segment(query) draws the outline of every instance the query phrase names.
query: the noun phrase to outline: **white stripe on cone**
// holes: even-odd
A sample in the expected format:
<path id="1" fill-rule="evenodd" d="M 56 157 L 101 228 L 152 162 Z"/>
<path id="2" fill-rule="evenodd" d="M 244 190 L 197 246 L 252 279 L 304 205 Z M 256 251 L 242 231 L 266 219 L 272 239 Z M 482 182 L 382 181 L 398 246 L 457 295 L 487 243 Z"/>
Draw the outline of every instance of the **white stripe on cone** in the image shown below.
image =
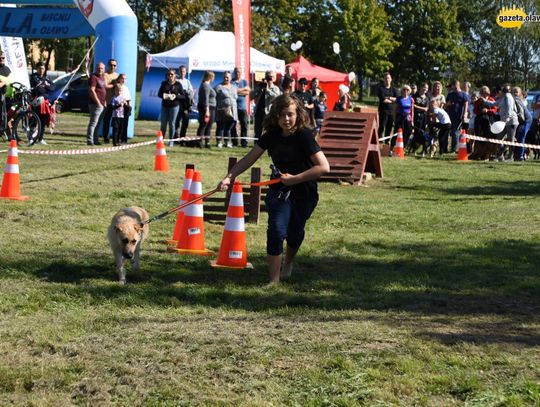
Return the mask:
<path id="1" fill-rule="evenodd" d="M 166 156 L 166 152 L 165 149 L 157 149 L 156 155 L 159 156 Z"/>
<path id="2" fill-rule="evenodd" d="M 18 148 L 9 148 L 8 152 L 8 156 L 17 157 L 18 157 Z"/>
<path id="3" fill-rule="evenodd" d="M 19 174 L 19 165 L 17 164 L 6 164 L 4 171 L 6 173 L 15 174 Z"/>
<path id="4" fill-rule="evenodd" d="M 192 204 L 184 208 L 184 212 L 185 216 L 196 217 L 203 217 L 203 205 L 201 204 Z"/>
<path id="5" fill-rule="evenodd" d="M 226 220 L 224 229 L 227 231 L 243 232 L 245 230 L 244 225 L 244 218 L 237 218 L 227 217 Z"/>
<path id="6" fill-rule="evenodd" d="M 241 193 L 236 192 L 236 193 L 233 192 L 230 197 L 229 206 L 243 207 L 243 194 Z"/>
<path id="7" fill-rule="evenodd" d="M 193 181 L 190 188 L 190 194 L 198 195 L 202 195 L 202 183 L 199 181 Z"/>

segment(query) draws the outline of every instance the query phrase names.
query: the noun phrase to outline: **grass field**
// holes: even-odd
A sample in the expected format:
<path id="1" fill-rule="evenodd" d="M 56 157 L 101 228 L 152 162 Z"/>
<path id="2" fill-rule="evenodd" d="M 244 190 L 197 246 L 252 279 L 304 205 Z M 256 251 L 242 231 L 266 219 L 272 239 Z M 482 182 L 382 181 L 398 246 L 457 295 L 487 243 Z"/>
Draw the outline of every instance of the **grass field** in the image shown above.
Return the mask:
<path id="1" fill-rule="evenodd" d="M 176 147 L 167 151 L 171 172 L 164 174 L 153 172 L 154 145 L 122 152 L 74 157 L 19 155 L 22 193 L 32 198 L 26 202 L 0 200 L 0 405 L 26 406 L 109 405 L 132 406 L 539 406 L 540 394 L 540 163 L 459 163 L 453 160 L 384 159 L 385 176 L 360 187 L 332 184 L 320 184 L 321 201 L 308 225 L 306 243 L 301 251 L 291 280 L 273 289 L 262 288 L 268 279 L 265 263 L 266 215 L 258 225 L 247 224 L 248 256 L 256 269 L 244 271 L 217 271 L 209 267 L 206 259 L 169 255 L 161 242 L 172 235 L 174 216 L 152 224 L 150 236 L 142 252 L 142 272 L 128 272 L 128 285 L 119 286 L 106 239 L 106 229 L 115 211 L 130 204 L 144 206 L 152 216 L 177 204 L 185 163 L 194 163 L 203 173 L 203 190 L 212 189 L 226 170 L 228 156 L 245 150 L 198 150 Z M 59 134 L 48 137 L 49 146 L 33 148 L 69 148 L 85 146 L 86 116 L 64 114 L 58 121 Z M 223 225 L 206 223 L 207 247 L 218 250 Z M 153 137 L 158 126 L 156 122 L 136 122 L 138 142 Z M 268 176 L 268 158 L 259 163 Z"/>

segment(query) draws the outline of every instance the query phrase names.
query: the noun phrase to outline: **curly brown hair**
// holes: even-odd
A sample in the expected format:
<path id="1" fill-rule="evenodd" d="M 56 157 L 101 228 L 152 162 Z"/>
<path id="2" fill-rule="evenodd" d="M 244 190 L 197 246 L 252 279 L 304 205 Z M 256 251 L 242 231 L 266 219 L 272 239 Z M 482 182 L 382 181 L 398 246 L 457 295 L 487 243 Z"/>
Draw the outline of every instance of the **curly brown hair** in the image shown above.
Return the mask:
<path id="1" fill-rule="evenodd" d="M 310 118 L 301 101 L 297 98 L 288 94 L 282 94 L 275 99 L 272 103 L 270 111 L 263 121 L 263 129 L 265 132 L 276 131 L 280 131 L 279 120 L 280 113 L 286 108 L 292 105 L 296 106 L 297 119 L 294 127 L 294 131 L 303 128 L 312 129 Z"/>

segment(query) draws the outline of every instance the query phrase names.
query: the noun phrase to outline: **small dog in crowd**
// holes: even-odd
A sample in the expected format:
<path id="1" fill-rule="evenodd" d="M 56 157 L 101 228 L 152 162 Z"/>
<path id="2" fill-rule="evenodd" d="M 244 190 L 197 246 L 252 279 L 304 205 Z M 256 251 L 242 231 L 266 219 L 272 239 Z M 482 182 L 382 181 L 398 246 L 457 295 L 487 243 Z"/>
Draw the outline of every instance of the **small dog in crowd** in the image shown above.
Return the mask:
<path id="1" fill-rule="evenodd" d="M 147 212 L 142 208 L 134 206 L 119 210 L 112 219 L 108 231 L 108 237 L 115 261 L 120 283 L 125 285 L 126 281 L 126 274 L 124 265 L 125 261 L 130 260 L 134 271 L 140 270 L 140 251 L 142 243 L 148 235 L 149 231 L 149 226 L 146 222 L 149 218 Z"/>
<path id="2" fill-rule="evenodd" d="M 413 134 L 410 139 L 407 148 L 407 154 L 414 153 L 415 157 L 417 154 L 417 150 L 422 146 L 422 157 L 425 158 L 426 157 L 433 158 L 437 150 L 438 145 L 437 136 L 436 134 L 432 134 L 431 135 L 429 131 L 425 131 L 421 134 Z"/>

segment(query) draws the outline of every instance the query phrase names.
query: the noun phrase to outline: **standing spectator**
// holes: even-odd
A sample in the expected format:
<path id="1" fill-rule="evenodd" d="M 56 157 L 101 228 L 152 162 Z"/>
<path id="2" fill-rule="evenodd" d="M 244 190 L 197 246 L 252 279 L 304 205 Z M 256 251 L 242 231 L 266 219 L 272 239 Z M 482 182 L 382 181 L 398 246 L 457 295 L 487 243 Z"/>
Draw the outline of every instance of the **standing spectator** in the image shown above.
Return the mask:
<path id="1" fill-rule="evenodd" d="M 292 95 L 295 90 L 295 79 L 291 77 L 284 77 L 282 83 L 282 90 L 283 94 L 287 94 Z"/>
<path id="2" fill-rule="evenodd" d="M 340 84 L 338 88 L 338 99 L 335 103 L 333 110 L 336 111 L 346 111 L 348 107 L 349 103 L 349 87 L 343 84 Z"/>
<path id="3" fill-rule="evenodd" d="M 540 92 L 533 99 L 531 103 L 531 107 L 533 110 L 533 119 L 526 137 L 527 141 L 531 143 L 537 143 L 537 139 L 538 135 L 537 134 L 540 129 Z"/>
<path id="4" fill-rule="evenodd" d="M 411 91 L 411 96 L 415 95 L 418 91 L 418 89 L 417 85 L 413 83 L 413 84 L 410 85 Z"/>
<path id="5" fill-rule="evenodd" d="M 127 76 L 125 73 L 120 73 L 116 82 L 116 83 L 121 85 L 121 91 L 120 95 L 124 98 L 125 103 L 124 104 L 124 111 L 123 118 L 122 131 L 120 139 L 120 144 L 127 144 L 128 142 L 127 132 L 129 120 L 129 116 L 130 116 L 132 112 L 131 97 L 130 91 L 125 83 Z"/>
<path id="6" fill-rule="evenodd" d="M 293 96 L 299 99 L 303 104 L 304 108 L 308 114 L 312 128 L 314 123 L 314 116 L 313 112 L 314 106 L 314 99 L 310 91 L 307 90 L 308 80 L 304 78 L 299 79 L 298 83 L 299 87 L 294 93 L 293 91 Z"/>
<path id="7" fill-rule="evenodd" d="M 110 103 L 114 94 L 114 86 L 119 75 L 117 71 L 117 61 L 114 59 L 110 59 L 108 62 L 108 68 L 104 75 L 106 87 L 106 96 L 107 106 L 104 113 L 103 124 L 103 138 L 105 143 L 109 143 L 109 135 L 111 119 L 112 115 L 112 111 Z"/>
<path id="8" fill-rule="evenodd" d="M 416 93 L 412 96 L 414 104 L 413 131 L 413 139 L 418 143 L 424 144 L 424 134 L 426 130 L 427 126 L 427 121 L 429 106 L 429 98 L 427 95 L 428 88 L 429 88 L 427 83 L 423 83 L 420 87 Z"/>
<path id="9" fill-rule="evenodd" d="M 87 131 L 87 145 L 100 145 L 99 138 L 99 128 L 102 123 L 105 109 L 107 105 L 106 98 L 105 69 L 105 65 L 103 62 L 99 62 L 96 68 L 96 72 L 91 75 L 89 79 L 89 114 L 90 116 Z"/>
<path id="10" fill-rule="evenodd" d="M 448 153 L 448 138 L 451 127 L 451 122 L 448 113 L 444 109 L 440 108 L 440 102 L 436 99 L 430 99 L 430 108 L 431 119 L 429 124 L 430 134 L 432 139 L 435 139 L 435 129 L 439 129 L 439 155 L 443 154 Z"/>
<path id="11" fill-rule="evenodd" d="M 122 89 L 124 85 L 118 83 L 114 86 L 113 93 L 113 97 L 110 104 L 112 112 L 112 122 L 113 134 L 112 132 L 113 145 L 116 146 L 120 145 L 121 141 L 122 132 L 123 132 L 125 108 L 127 102 L 122 95 Z"/>
<path id="12" fill-rule="evenodd" d="M 285 79 L 293 79 L 291 80 L 295 81 L 295 79 L 293 75 L 293 71 L 292 66 L 288 65 L 285 68 L 285 72 L 283 76 L 280 79 L 279 83 L 279 87 L 282 91 L 282 93 L 286 93 L 284 91 L 284 83 Z M 293 92 L 294 90 L 294 85 L 293 87 Z"/>
<path id="13" fill-rule="evenodd" d="M 500 120 L 506 123 L 505 129 L 503 133 L 503 139 L 513 142 L 515 139 L 516 130 L 519 123 L 518 119 L 516 103 L 514 98 L 511 92 L 511 88 L 509 84 L 504 84 L 502 90 L 502 94 L 499 103 Z M 513 162 L 513 153 L 514 149 L 513 146 L 500 146 L 498 160 L 503 161 L 506 159 Z"/>
<path id="14" fill-rule="evenodd" d="M 185 65 L 179 65 L 179 75 L 178 80 L 181 84 L 184 92 L 185 98 L 183 98 L 180 107 L 175 124 L 176 130 L 175 136 L 182 139 L 186 137 L 188 125 L 189 125 L 189 116 L 191 109 L 193 105 L 194 91 L 192 85 L 190 81 L 187 77 L 187 69 Z M 187 144 L 180 140 L 180 145 Z"/>
<path id="15" fill-rule="evenodd" d="M 263 128 L 263 121 L 270 110 L 273 100 L 282 93 L 279 87 L 274 84 L 276 77 L 275 71 L 265 71 L 265 75 L 263 81 L 259 85 L 254 96 L 255 105 L 254 114 L 254 134 L 256 141 L 261 137 Z"/>
<path id="16" fill-rule="evenodd" d="M 223 81 L 215 88 L 216 96 L 216 113 L 215 117 L 217 126 L 216 135 L 218 149 L 223 147 L 223 141 L 226 141 L 226 147 L 231 148 L 233 147 L 231 140 L 231 130 L 237 120 L 237 100 L 236 89 L 231 83 L 231 74 L 228 70 L 223 73 Z"/>
<path id="17" fill-rule="evenodd" d="M 54 89 L 53 85 L 46 75 L 46 68 L 44 62 L 38 62 L 35 67 L 36 71 L 30 77 L 30 86 L 32 90 L 32 95 L 34 98 L 34 109 L 38 115 L 41 123 L 41 128 L 40 133 L 36 141 L 41 144 L 47 144 L 44 138 L 45 127 L 50 124 L 51 113 L 51 109 L 47 94 Z"/>
<path id="18" fill-rule="evenodd" d="M 172 139 L 174 139 L 175 133 L 175 127 L 176 119 L 182 99 L 185 98 L 181 84 L 176 79 L 176 73 L 174 69 L 169 69 L 166 76 L 166 80 L 162 82 L 158 92 L 158 97 L 162 99 L 161 108 L 161 127 L 160 129 L 164 138 L 166 134 L 167 124 L 169 128 L 169 148 L 174 145 Z"/>
<path id="19" fill-rule="evenodd" d="M 471 92 L 471 83 L 467 81 L 463 83 L 463 91 L 465 95 L 467 98 L 468 105 L 467 110 L 468 110 L 466 115 L 463 120 L 462 129 L 465 130 L 468 134 L 469 128 L 471 125 L 470 123 L 473 117 L 473 95 Z"/>
<path id="20" fill-rule="evenodd" d="M 459 80 L 455 80 L 450 85 L 451 89 L 446 98 L 446 109 L 452 122 L 451 133 L 451 152 L 457 153 L 457 150 L 461 129 L 464 122 L 468 117 L 468 111 L 469 97 L 461 89 Z"/>
<path id="21" fill-rule="evenodd" d="M 232 85 L 236 88 L 237 98 L 237 107 L 238 123 L 240 126 L 240 145 L 243 147 L 247 147 L 248 143 L 247 136 L 248 138 L 248 122 L 249 118 L 247 108 L 247 97 L 251 90 L 246 79 L 241 79 L 243 75 L 243 68 L 239 67 L 236 67 L 233 73 Z M 233 145 L 238 146 L 238 135 L 237 126 L 233 125 L 232 131 Z"/>
<path id="22" fill-rule="evenodd" d="M 525 143 L 526 134 L 531 124 L 533 119 L 531 114 L 527 108 L 525 99 L 523 96 L 522 89 L 519 87 L 514 87 L 512 91 L 515 100 L 518 113 L 518 121 L 519 123 L 516 132 L 516 138 L 517 142 L 521 143 Z M 516 147 L 515 152 L 514 159 L 518 161 L 524 161 L 525 157 L 525 147 Z"/>
<path id="23" fill-rule="evenodd" d="M 403 130 L 404 145 L 407 145 L 410 137 L 412 133 L 412 126 L 414 114 L 414 105 L 413 98 L 409 95 L 411 95 L 411 89 L 408 85 L 404 85 L 401 90 L 401 95 L 397 98 L 396 102 L 395 123 L 395 127 Z"/>
<path id="24" fill-rule="evenodd" d="M 318 97 L 322 91 L 322 90 L 319 85 L 320 85 L 320 82 L 318 78 L 314 77 L 311 81 L 310 86 L 309 92 L 310 92 L 312 96 L 314 101 L 318 101 Z"/>
<path id="25" fill-rule="evenodd" d="M 389 137 L 392 131 L 394 120 L 395 102 L 398 96 L 397 90 L 392 85 L 392 78 L 390 73 L 386 72 L 383 76 L 383 83 L 379 86 L 377 94 L 379 100 L 379 104 L 378 108 L 379 112 L 379 126 L 378 131 L 379 137 Z M 393 148 L 396 139 L 392 138 L 391 141 L 391 148 Z"/>
<path id="26" fill-rule="evenodd" d="M 325 92 L 320 92 L 318 97 L 315 103 L 315 108 L 314 110 L 316 127 L 315 130 L 315 134 L 318 135 L 322 127 L 324 116 L 327 110 L 327 96 Z"/>
<path id="27" fill-rule="evenodd" d="M 211 86 L 215 76 L 214 72 L 210 71 L 206 71 L 204 75 L 198 91 L 199 126 L 197 131 L 197 135 L 200 139 L 198 147 L 202 147 L 202 141 L 204 138 L 204 145 L 206 148 L 210 148 L 211 129 L 215 118 L 216 100 L 216 92 Z"/>
<path id="28" fill-rule="evenodd" d="M 446 99 L 443 93 L 442 92 L 442 83 L 439 81 L 435 81 L 432 87 L 432 91 L 430 97 L 430 102 L 431 100 L 435 100 L 438 102 L 439 108 L 443 109 L 445 107 L 446 103 Z"/>
<path id="29" fill-rule="evenodd" d="M 5 56 L 4 52 L 0 49 L 0 133 L 2 133 L 5 128 L 6 124 L 4 121 L 6 117 L 6 103 L 5 96 L 7 88 L 10 83 L 10 79 L 11 71 L 9 67 L 5 63 Z"/>
<path id="30" fill-rule="evenodd" d="M 496 102 L 490 93 L 490 89 L 486 86 L 482 86 L 479 91 L 479 98 L 475 101 L 474 106 L 475 119 L 474 124 L 474 134 L 477 136 L 490 138 L 491 136 L 490 126 L 497 112 Z"/>

